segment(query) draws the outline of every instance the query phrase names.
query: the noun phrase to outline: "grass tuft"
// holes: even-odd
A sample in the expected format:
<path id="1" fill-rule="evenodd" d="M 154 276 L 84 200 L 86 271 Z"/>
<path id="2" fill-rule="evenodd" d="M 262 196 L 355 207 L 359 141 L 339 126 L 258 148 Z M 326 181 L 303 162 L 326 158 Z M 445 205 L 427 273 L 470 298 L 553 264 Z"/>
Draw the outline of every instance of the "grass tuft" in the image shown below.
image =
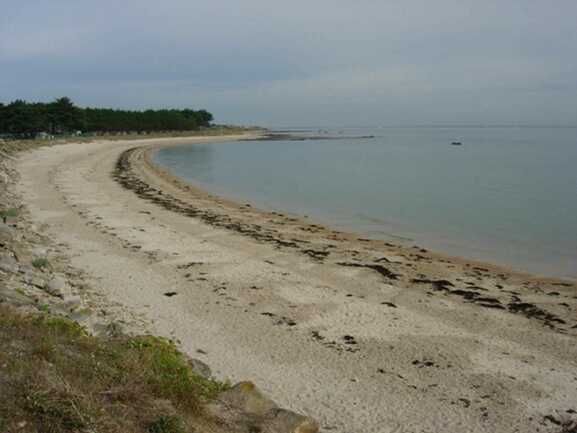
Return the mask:
<path id="1" fill-rule="evenodd" d="M 32 266 L 38 269 L 40 269 L 47 268 L 49 265 L 49 261 L 45 258 L 37 258 L 32 261 Z"/>
<path id="2" fill-rule="evenodd" d="M 50 331 L 63 336 L 67 336 L 73 338 L 78 338 L 87 336 L 86 330 L 80 325 L 68 319 L 62 317 L 54 316 L 45 316 L 37 318 L 37 322 L 40 326 L 45 328 Z"/>
<path id="3" fill-rule="evenodd" d="M 204 378 L 198 374 L 193 373 L 185 357 L 179 352 L 174 344 L 168 340 L 162 338 L 150 336 L 142 336 L 133 338 L 127 341 L 127 345 L 131 350 L 136 352 L 138 357 L 148 366 L 151 374 L 146 378 L 150 385 L 155 388 L 156 392 L 163 397 L 171 399 L 181 405 L 192 405 L 196 404 L 191 400 L 191 396 L 199 397 L 203 400 L 209 400 L 213 398 L 219 393 L 227 389 L 228 385 Z"/>
<path id="4" fill-rule="evenodd" d="M 162 415 L 148 425 L 148 433 L 184 433 L 184 429 L 182 420 L 178 416 L 170 415 Z"/>
<path id="5" fill-rule="evenodd" d="M 39 387 L 37 383 L 31 383 L 29 388 L 18 396 L 24 409 L 34 418 L 36 424 L 41 427 L 42 431 L 50 432 L 69 431 L 75 431 L 86 428 L 89 424 L 87 421 L 87 414 L 83 413 L 85 409 L 72 393 L 57 389 L 52 389 L 48 390 L 43 387 Z"/>

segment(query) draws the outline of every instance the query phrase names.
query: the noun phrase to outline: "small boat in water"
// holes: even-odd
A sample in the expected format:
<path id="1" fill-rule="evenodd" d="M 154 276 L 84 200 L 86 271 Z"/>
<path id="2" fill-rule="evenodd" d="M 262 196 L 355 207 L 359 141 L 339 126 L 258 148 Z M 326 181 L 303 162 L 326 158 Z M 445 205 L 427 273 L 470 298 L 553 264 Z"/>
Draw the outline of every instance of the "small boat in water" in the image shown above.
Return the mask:
<path id="1" fill-rule="evenodd" d="M 450 144 L 456 146 L 461 146 L 462 144 L 462 142 L 455 141 Z"/>

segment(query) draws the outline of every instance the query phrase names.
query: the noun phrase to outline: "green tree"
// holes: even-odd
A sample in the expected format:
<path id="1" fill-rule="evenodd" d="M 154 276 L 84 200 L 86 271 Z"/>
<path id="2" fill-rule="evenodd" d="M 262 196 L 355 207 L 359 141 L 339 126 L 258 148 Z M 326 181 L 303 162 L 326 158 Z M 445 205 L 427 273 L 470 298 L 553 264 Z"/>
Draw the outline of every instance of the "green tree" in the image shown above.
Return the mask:
<path id="1" fill-rule="evenodd" d="M 74 105 L 70 98 L 66 97 L 61 97 L 48 105 L 48 117 L 50 124 L 51 133 L 55 134 L 68 132 L 82 128 L 83 124 L 83 118 L 81 110 Z"/>
<path id="2" fill-rule="evenodd" d="M 202 109 L 197 112 L 197 116 L 199 120 L 200 125 L 203 126 L 208 127 L 213 120 L 213 115 L 209 112 L 203 109 Z"/>
<path id="3" fill-rule="evenodd" d="M 67 97 L 62 97 L 50 103 L 31 103 L 21 100 L 14 101 L 7 105 L 0 104 L 0 133 L 5 133 L 23 136 L 35 136 L 38 132 L 45 131 L 56 135 L 78 130 L 100 133 L 116 132 L 188 131 L 210 126 L 214 116 L 204 109 L 197 111 L 190 109 L 179 110 L 175 109 L 148 110 L 142 111 L 118 110 L 103 108 L 79 108 Z"/>

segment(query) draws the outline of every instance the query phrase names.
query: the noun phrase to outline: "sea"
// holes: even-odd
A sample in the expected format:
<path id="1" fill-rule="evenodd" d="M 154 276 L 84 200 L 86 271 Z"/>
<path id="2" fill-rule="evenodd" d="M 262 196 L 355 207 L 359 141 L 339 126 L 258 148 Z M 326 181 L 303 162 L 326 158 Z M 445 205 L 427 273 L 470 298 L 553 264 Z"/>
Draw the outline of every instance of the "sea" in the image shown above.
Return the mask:
<path id="1" fill-rule="evenodd" d="M 417 245 L 448 254 L 512 267 L 517 270 L 541 275 L 577 279 L 577 127 L 469 126 L 412 126 L 407 127 L 353 128 L 295 128 L 279 131 L 303 137 L 315 136 L 319 138 L 300 140 L 250 141 L 184 145 L 160 150 L 155 156 L 155 162 L 182 178 L 213 193 L 264 209 L 282 211 L 370 238 L 391 240 L 408 245 Z"/>

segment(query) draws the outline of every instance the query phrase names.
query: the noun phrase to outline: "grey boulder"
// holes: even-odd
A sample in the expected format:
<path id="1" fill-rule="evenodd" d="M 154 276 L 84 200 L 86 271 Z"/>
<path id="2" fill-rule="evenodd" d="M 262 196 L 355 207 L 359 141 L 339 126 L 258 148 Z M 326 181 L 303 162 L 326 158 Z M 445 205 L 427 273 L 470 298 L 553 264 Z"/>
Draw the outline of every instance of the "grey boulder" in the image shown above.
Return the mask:
<path id="1" fill-rule="evenodd" d="M 68 288 L 67 283 L 65 279 L 59 276 L 55 276 L 46 283 L 44 287 L 45 291 L 54 296 L 63 298 L 66 293 Z"/>
<path id="2" fill-rule="evenodd" d="M 217 419 L 230 427 L 232 431 L 247 432 L 259 431 L 261 433 L 317 433 L 320 425 L 313 419 L 278 407 L 272 400 L 267 397 L 251 382 L 241 382 L 219 395 L 216 402 L 209 405 L 209 412 Z"/>

